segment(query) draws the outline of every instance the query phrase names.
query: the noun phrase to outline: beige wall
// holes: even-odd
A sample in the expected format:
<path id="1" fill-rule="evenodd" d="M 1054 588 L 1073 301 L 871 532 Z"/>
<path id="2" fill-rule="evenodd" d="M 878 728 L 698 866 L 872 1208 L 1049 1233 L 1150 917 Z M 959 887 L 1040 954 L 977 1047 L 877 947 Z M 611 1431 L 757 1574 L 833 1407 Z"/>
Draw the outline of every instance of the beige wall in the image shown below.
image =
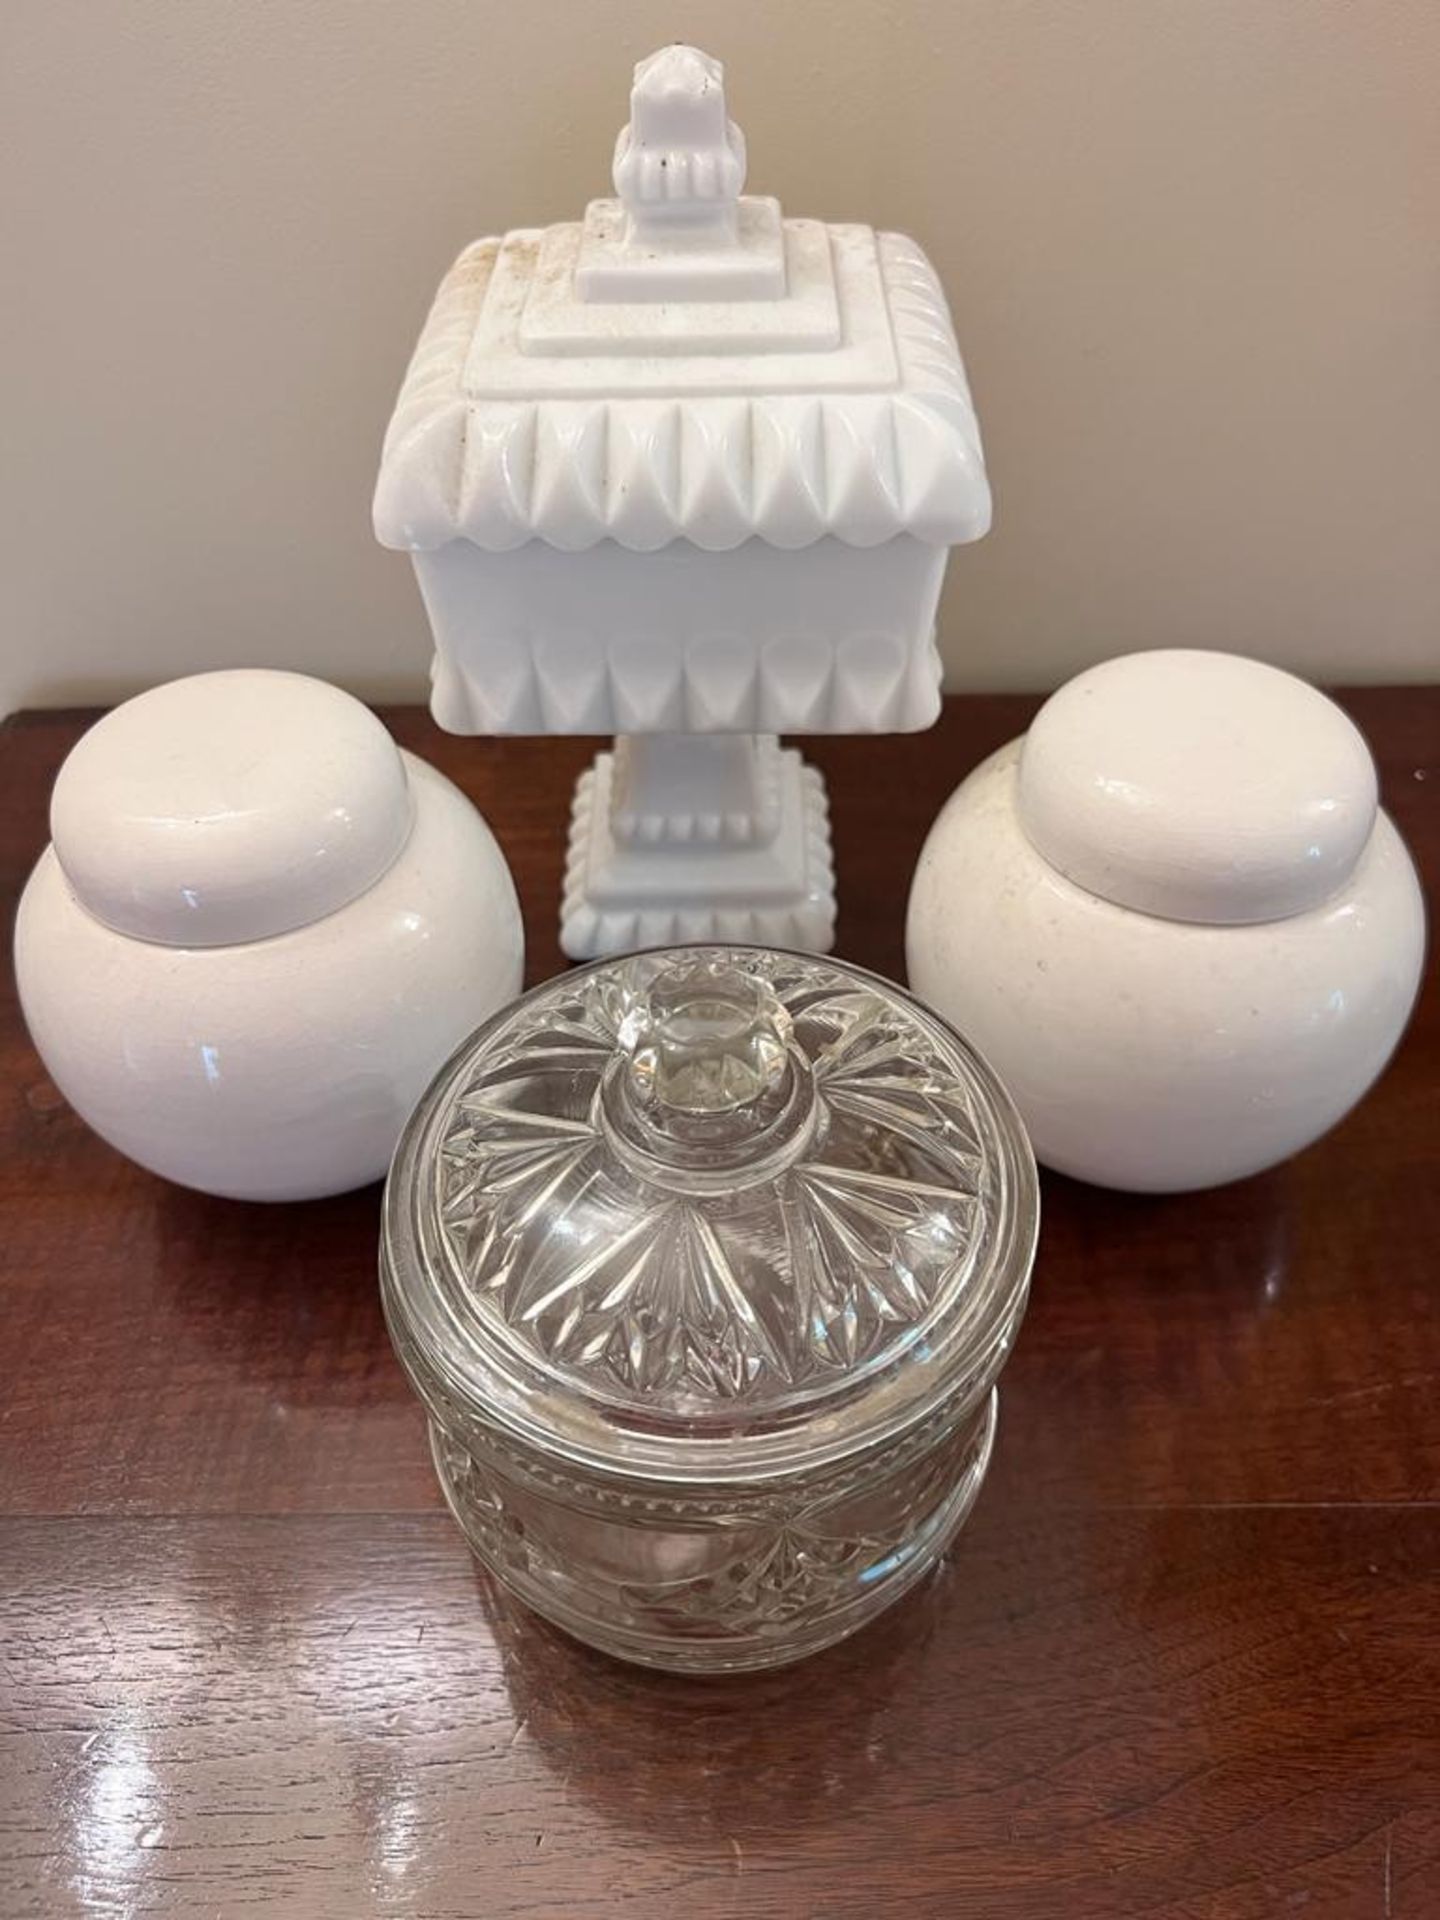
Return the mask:
<path id="1" fill-rule="evenodd" d="M 903 227 L 923 240 L 947 281 L 981 409 L 998 503 L 995 534 L 952 564 L 942 636 L 953 685 L 1039 686 L 1111 651 L 1167 642 L 1245 648 L 1325 678 L 1436 678 L 1440 662 L 1440 12 L 1435 0 L 754 0 L 707 3 L 461 0 L 0 0 L 0 366 L 4 366 L 0 706 L 100 698 L 203 665 L 257 661 L 305 666 L 375 695 L 418 691 L 429 649 L 408 566 L 371 546 L 367 510 L 379 435 L 434 281 L 464 241 L 484 231 L 572 216 L 606 181 L 632 60 L 667 38 L 692 38 L 729 62 L 732 105 L 749 137 L 751 184 L 800 212 Z"/>

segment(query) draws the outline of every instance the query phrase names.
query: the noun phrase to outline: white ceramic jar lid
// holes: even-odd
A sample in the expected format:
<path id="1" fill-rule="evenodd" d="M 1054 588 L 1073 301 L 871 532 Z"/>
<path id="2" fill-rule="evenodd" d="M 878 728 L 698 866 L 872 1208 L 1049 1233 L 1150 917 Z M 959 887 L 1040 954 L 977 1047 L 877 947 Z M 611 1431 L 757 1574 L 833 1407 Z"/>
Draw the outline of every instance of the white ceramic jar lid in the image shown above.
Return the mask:
<path id="1" fill-rule="evenodd" d="M 169 946 L 210 947 L 255 941 L 314 922 L 356 898 L 378 880 L 404 846 L 411 824 L 411 796 L 399 750 L 382 725 L 358 700 L 321 681 L 279 670 L 230 670 L 189 677 L 152 689 L 112 711 L 82 738 L 59 771 L 50 806 L 55 853 L 78 899 L 93 915 L 121 933 Z"/>
<path id="2" fill-rule="evenodd" d="M 1321 905 L 1348 877 L 1372 832 L 1378 802 L 1375 768 L 1364 738 L 1339 707 L 1301 679 L 1254 660 L 1211 651 L 1159 650 L 1118 657 L 1077 676 L 1045 703 L 1026 738 L 1020 762 L 1018 805 L 1024 831 L 1043 857 L 1080 887 L 1121 906 L 1169 919 L 1218 925 L 1251 923 L 1288 917 Z"/>

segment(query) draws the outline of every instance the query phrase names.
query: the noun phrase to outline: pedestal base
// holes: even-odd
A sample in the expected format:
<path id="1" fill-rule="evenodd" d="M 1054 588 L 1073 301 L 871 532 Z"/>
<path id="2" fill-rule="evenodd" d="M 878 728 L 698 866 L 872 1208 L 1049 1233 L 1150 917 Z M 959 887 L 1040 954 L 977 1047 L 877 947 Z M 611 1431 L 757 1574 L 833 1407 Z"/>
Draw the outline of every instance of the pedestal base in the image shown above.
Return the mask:
<path id="1" fill-rule="evenodd" d="M 772 831 L 746 835 L 735 812 L 647 813 L 641 797 L 628 791 L 617 806 L 617 758 L 627 743 L 600 755 L 578 781 L 573 805 L 561 918 L 561 945 L 570 958 L 587 959 L 653 946 L 724 941 L 749 942 L 824 952 L 834 943 L 835 900 L 827 805 L 822 776 L 793 750 L 779 750 L 772 741 L 756 743 L 768 760 L 764 771 L 765 804 L 778 810 Z M 699 736 L 690 745 L 701 758 L 711 742 Z"/>

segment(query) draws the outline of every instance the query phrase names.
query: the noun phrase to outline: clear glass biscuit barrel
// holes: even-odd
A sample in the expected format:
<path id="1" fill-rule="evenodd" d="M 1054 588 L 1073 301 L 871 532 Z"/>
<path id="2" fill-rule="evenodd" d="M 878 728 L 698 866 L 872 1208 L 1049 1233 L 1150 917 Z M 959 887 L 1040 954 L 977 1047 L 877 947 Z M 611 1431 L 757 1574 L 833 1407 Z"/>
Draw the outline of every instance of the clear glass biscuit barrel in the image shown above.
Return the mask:
<path id="1" fill-rule="evenodd" d="M 1036 1172 L 1025 1132 L 1003 1087 L 953 1030 L 895 986 L 841 961 L 759 948 L 689 947 L 600 962 L 540 986 L 489 1021 L 441 1071 L 403 1137 L 386 1190 L 382 1290 L 395 1349 L 429 1414 L 437 1470 L 450 1505 L 479 1557 L 521 1601 L 606 1652 L 657 1667 L 715 1673 L 793 1661 L 862 1627 L 933 1567 L 976 1500 L 995 1437 L 998 1380 L 1023 1312 L 1038 1223 Z"/>

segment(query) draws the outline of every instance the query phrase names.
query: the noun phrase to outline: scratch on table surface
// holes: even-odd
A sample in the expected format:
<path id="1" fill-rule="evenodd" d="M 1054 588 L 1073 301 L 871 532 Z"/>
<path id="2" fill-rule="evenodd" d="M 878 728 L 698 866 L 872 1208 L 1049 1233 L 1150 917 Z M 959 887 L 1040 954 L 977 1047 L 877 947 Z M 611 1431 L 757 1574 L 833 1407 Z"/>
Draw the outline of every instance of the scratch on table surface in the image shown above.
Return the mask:
<path id="1" fill-rule="evenodd" d="M 743 1849 L 738 1839 L 732 1836 L 730 1840 L 730 1845 L 734 1855 L 735 1863 L 735 1871 L 737 1876 L 743 1875 L 744 1865 Z"/>
<path id="2" fill-rule="evenodd" d="M 1392 1831 L 1387 1828 L 1385 1839 L 1385 1847 L 1383 1873 L 1383 1893 L 1384 1897 L 1383 1912 L 1386 1920 L 1390 1920 L 1392 1912 Z"/>

